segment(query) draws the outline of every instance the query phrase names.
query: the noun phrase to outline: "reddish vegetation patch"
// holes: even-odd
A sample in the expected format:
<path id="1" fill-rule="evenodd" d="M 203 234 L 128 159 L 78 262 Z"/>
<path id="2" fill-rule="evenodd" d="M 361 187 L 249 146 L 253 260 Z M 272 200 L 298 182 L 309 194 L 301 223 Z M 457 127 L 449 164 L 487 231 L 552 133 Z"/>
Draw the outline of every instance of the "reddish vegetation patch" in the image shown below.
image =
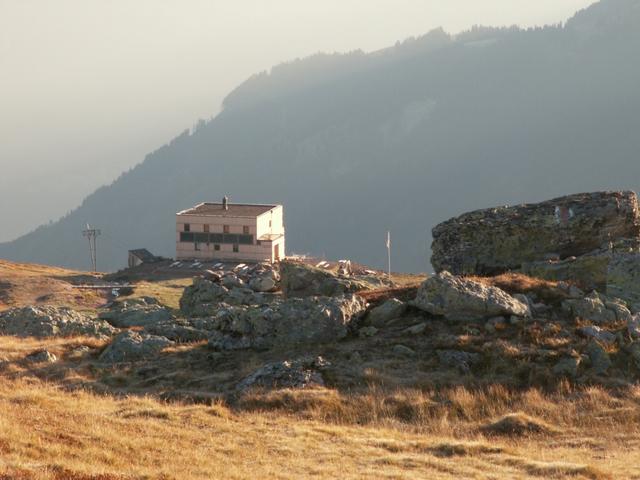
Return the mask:
<path id="1" fill-rule="evenodd" d="M 379 303 L 392 298 L 396 298 L 405 301 L 407 301 L 415 299 L 419 285 L 412 286 L 400 287 L 369 290 L 358 292 L 358 295 L 362 297 L 366 300 L 372 303 Z"/>
<path id="2" fill-rule="evenodd" d="M 472 276 L 467 278 L 487 285 L 497 287 L 511 294 L 521 293 L 525 294 L 534 293 L 543 301 L 550 303 L 557 303 L 567 298 L 567 293 L 558 287 L 558 282 L 551 281 L 532 277 L 518 273 L 507 273 L 492 277 L 480 277 Z"/>

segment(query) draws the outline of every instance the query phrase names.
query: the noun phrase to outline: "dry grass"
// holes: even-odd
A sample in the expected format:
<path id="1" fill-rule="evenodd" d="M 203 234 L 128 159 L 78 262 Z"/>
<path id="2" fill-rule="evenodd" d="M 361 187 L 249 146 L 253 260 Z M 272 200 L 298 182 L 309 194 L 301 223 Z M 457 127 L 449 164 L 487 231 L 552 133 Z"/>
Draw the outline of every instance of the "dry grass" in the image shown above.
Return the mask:
<path id="1" fill-rule="evenodd" d="M 520 293 L 528 294 L 529 293 L 534 293 L 543 301 L 548 303 L 555 304 L 567 298 L 567 294 L 558 287 L 558 282 L 551 281 L 532 277 L 518 273 L 506 273 L 492 277 L 482 277 L 472 276 L 467 278 L 489 285 L 497 287 L 511 294 Z"/>
<path id="2" fill-rule="evenodd" d="M 0 260 L 0 311 L 16 306 L 47 304 L 58 306 L 66 306 L 90 312 L 105 302 L 104 292 L 77 289 L 73 288 L 73 284 L 88 282 L 96 277 L 86 273 L 55 267 L 33 264 L 22 264 Z"/>
<path id="3" fill-rule="evenodd" d="M 115 398 L 82 392 L 66 392 L 38 381 L 5 381 L 0 384 L 0 478 L 47 479 L 112 479 L 290 478 L 486 478 L 489 473 L 495 478 L 629 478 L 640 475 L 639 433 L 628 428 L 617 428 L 619 419 L 614 414 L 609 421 L 600 421 L 598 429 L 586 432 L 575 426 L 553 439 L 486 440 L 473 430 L 474 421 L 445 416 L 391 425 L 382 418 L 367 427 L 350 423 L 352 412 L 342 419 L 343 423 L 325 422 L 295 413 L 232 410 L 220 404 L 205 406 L 161 403 L 149 398 Z M 459 391 L 449 397 L 470 408 L 469 417 L 480 414 L 480 404 L 489 398 Z M 311 402 L 318 410 L 314 416 L 321 417 L 328 405 Z M 400 397 L 395 401 L 411 404 L 420 397 Z M 638 405 L 636 392 L 623 402 Z M 557 404 L 550 415 L 566 416 Z M 334 403 L 339 401 L 339 394 L 327 392 Z M 606 393 L 598 392 L 599 400 L 604 400 Z M 434 421 L 440 425 L 434 429 L 429 427 Z M 544 404 L 551 404 L 549 399 L 542 399 Z"/>

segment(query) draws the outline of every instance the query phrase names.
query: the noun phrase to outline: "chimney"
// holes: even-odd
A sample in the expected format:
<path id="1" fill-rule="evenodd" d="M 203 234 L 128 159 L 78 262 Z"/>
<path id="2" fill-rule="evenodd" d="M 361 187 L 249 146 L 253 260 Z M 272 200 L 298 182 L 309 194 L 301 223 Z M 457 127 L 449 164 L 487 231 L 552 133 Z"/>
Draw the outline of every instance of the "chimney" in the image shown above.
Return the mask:
<path id="1" fill-rule="evenodd" d="M 222 206 L 224 210 L 228 210 L 228 204 L 229 198 L 225 195 L 223 198 L 222 202 Z"/>

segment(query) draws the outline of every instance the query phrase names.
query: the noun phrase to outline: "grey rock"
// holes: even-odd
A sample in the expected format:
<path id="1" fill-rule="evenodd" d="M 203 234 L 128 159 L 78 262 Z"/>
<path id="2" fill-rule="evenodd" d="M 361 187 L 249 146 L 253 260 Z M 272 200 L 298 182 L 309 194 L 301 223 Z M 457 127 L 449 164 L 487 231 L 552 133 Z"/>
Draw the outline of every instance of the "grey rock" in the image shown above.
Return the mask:
<path id="1" fill-rule="evenodd" d="M 358 333 L 361 338 L 371 337 L 375 336 L 378 332 L 377 328 L 373 326 L 367 326 L 360 329 L 359 329 Z"/>
<path id="2" fill-rule="evenodd" d="M 420 335 L 424 333 L 426 331 L 427 327 L 427 323 L 425 322 L 421 322 L 421 323 L 411 326 L 404 330 L 404 333 L 412 335 Z"/>
<path id="3" fill-rule="evenodd" d="M 273 292 L 277 290 L 278 286 L 276 280 L 270 276 L 263 276 L 252 278 L 249 284 L 251 289 L 257 292 Z"/>
<path id="4" fill-rule="evenodd" d="M 494 317 L 488 320 L 484 326 L 486 333 L 495 333 L 498 331 L 504 330 L 508 326 L 509 322 L 503 317 L 501 316 L 499 317 Z M 520 317 L 515 317 L 518 318 Z"/>
<path id="5" fill-rule="evenodd" d="M 24 337 L 49 337 L 90 336 L 100 338 L 105 338 L 114 334 L 118 331 L 103 320 L 95 319 L 66 307 L 42 306 L 27 306 L 27 307 L 11 309 L 0 314 L 0 334 Z"/>
<path id="6" fill-rule="evenodd" d="M 632 339 L 636 340 L 640 339 L 640 314 L 634 315 L 628 320 L 627 327 L 629 335 Z"/>
<path id="7" fill-rule="evenodd" d="M 378 328 L 384 327 L 389 321 L 400 317 L 405 313 L 407 306 L 405 303 L 397 299 L 393 298 L 386 301 L 380 305 L 372 309 L 368 314 L 365 320 L 367 324 L 371 325 Z"/>
<path id="8" fill-rule="evenodd" d="M 392 351 L 394 355 L 400 356 L 413 357 L 416 355 L 416 352 L 412 349 L 404 345 L 398 344 L 393 347 Z"/>
<path id="9" fill-rule="evenodd" d="M 578 257 L 589 253 L 617 240 L 632 239 L 636 242 L 640 237 L 640 218 L 637 197 L 633 191 L 621 192 L 600 192 L 571 195 L 536 204 L 492 208 L 470 212 L 442 223 L 433 229 L 432 264 L 437 272 L 446 270 L 458 274 L 491 275 L 517 269 L 527 262 L 546 261 L 553 255 L 563 259 L 573 256 Z"/>
<path id="10" fill-rule="evenodd" d="M 285 261 L 280 263 L 281 286 L 283 293 L 287 298 L 315 296 L 334 296 L 357 292 L 369 288 L 369 284 L 365 282 L 349 277 L 341 277 L 329 271 L 307 265 L 303 263 L 294 261 Z"/>
<path id="11" fill-rule="evenodd" d="M 140 301 L 134 301 L 126 300 L 122 302 L 115 303 L 110 311 L 100 313 L 99 318 L 107 321 L 112 325 L 119 328 L 127 328 L 137 326 L 144 326 L 168 320 L 174 317 L 170 310 L 154 302 L 148 302 L 145 298 Z"/>
<path id="12" fill-rule="evenodd" d="M 204 328 L 199 328 L 195 327 L 193 322 L 189 319 L 177 319 L 169 321 L 160 322 L 149 325 L 144 329 L 144 333 L 151 335 L 163 337 L 178 343 L 190 343 L 209 340 L 210 329 Z"/>
<path id="13" fill-rule="evenodd" d="M 454 276 L 447 272 L 442 272 L 425 280 L 418 290 L 414 306 L 429 313 L 442 316 L 453 321 L 469 321 L 499 316 L 507 316 L 514 315 L 524 317 L 530 316 L 530 311 L 528 306 L 497 287 L 490 286 L 468 279 Z"/>
<path id="14" fill-rule="evenodd" d="M 610 344 L 614 344 L 617 338 L 616 335 L 608 331 L 604 330 L 597 326 L 586 326 L 578 329 L 579 333 L 588 338 L 591 338 L 603 343 Z"/>
<path id="15" fill-rule="evenodd" d="M 577 377 L 578 372 L 578 368 L 580 364 L 580 357 L 566 357 L 557 362 L 554 366 L 552 370 L 555 376 L 567 377 L 572 379 Z"/>
<path id="16" fill-rule="evenodd" d="M 229 306 L 220 309 L 215 318 L 215 330 L 209 335 L 209 346 L 215 349 L 230 350 L 249 348 L 270 348 L 274 346 L 332 342 L 345 338 L 353 321 L 360 318 L 364 314 L 367 302 L 354 294 L 335 297 L 317 297 L 293 298 L 282 301 L 277 301 L 265 306 Z"/>
<path id="17" fill-rule="evenodd" d="M 437 353 L 438 358 L 441 365 L 448 368 L 453 368 L 459 370 L 462 374 L 467 374 L 471 373 L 471 367 L 479 362 L 481 357 L 476 353 L 454 350 L 438 350 Z"/>
<path id="18" fill-rule="evenodd" d="M 155 357 L 165 348 L 174 343 L 165 337 L 137 333 L 133 331 L 126 331 L 115 337 L 111 343 L 103 352 L 99 357 L 99 361 L 105 363 L 114 363 L 131 362 Z"/>
<path id="19" fill-rule="evenodd" d="M 245 378 L 237 384 L 236 389 L 240 394 L 254 388 L 267 389 L 302 389 L 317 386 L 324 386 L 324 382 L 321 371 L 331 364 L 319 356 L 315 358 L 303 358 L 290 361 L 285 361 L 269 363 L 261 367 Z"/>
<path id="20" fill-rule="evenodd" d="M 597 375 L 604 375 L 608 371 L 612 364 L 611 360 L 608 354 L 604 349 L 598 342 L 593 341 L 587 346 L 586 353 L 588 354 L 591 364 L 591 368 L 593 372 Z"/>
<path id="21" fill-rule="evenodd" d="M 581 299 L 571 299 L 565 300 L 562 304 L 563 310 L 577 318 L 581 318 L 600 325 L 612 323 L 617 320 L 617 315 L 616 311 L 608 308 L 605 304 L 601 295 L 594 291 L 589 295 Z"/>
<path id="22" fill-rule="evenodd" d="M 30 362 L 35 363 L 55 363 L 57 360 L 57 356 L 45 349 L 46 350 L 40 350 L 27 355 L 25 359 Z"/>
<path id="23" fill-rule="evenodd" d="M 622 299 L 629 303 L 636 303 L 640 302 L 640 254 L 632 248 L 625 252 L 617 252 L 612 254 L 607 271 L 607 280 L 606 291 L 607 295 L 614 296 Z"/>

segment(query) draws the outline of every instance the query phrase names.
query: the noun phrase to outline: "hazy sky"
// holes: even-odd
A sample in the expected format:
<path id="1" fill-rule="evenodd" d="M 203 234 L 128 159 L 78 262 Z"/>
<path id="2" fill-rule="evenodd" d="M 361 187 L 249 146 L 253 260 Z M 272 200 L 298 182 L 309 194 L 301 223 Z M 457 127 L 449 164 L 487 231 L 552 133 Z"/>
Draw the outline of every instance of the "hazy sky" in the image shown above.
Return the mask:
<path id="1" fill-rule="evenodd" d="M 216 113 L 225 94 L 250 75 L 285 61 L 319 52 L 380 49 L 411 36 L 418 36 L 440 25 L 453 34 L 477 24 L 530 26 L 562 22 L 594 0 L 383 0 L 125 0 L 0 0 L 0 226 L 0 241 L 11 239 L 69 211 L 97 187 L 115 179 L 121 172 L 138 163 L 149 153 L 201 118 L 208 118 Z"/>

